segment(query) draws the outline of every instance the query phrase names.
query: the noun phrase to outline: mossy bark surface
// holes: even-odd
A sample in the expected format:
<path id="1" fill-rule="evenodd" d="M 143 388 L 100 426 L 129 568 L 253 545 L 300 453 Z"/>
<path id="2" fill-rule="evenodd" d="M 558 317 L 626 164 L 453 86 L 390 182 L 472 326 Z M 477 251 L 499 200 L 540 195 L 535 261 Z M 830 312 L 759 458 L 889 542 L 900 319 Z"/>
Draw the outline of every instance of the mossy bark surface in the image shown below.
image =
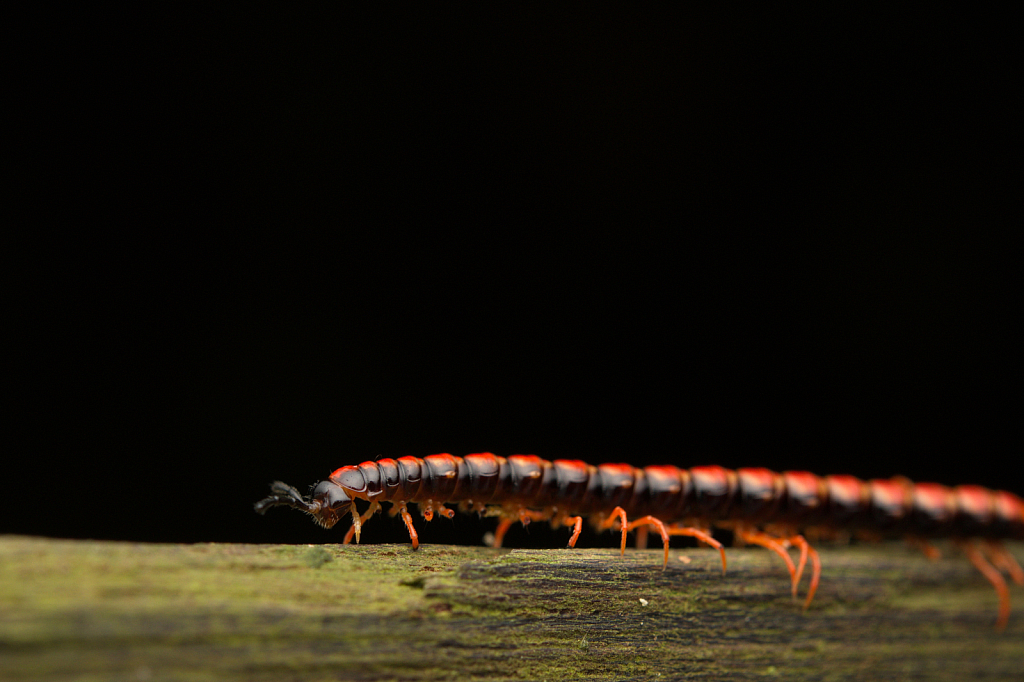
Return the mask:
<path id="1" fill-rule="evenodd" d="M 0 541 L 0 679 L 105 680 L 579 680 L 762 679 L 769 677 L 830 680 L 879 679 L 1020 679 L 1024 672 L 1024 608 L 1014 613 L 1005 632 L 995 632 L 996 598 L 991 586 L 959 555 L 931 563 L 900 544 L 822 549 L 823 579 L 813 606 L 806 613 L 790 598 L 788 576 L 777 557 L 762 549 L 728 549 L 729 571 L 723 578 L 717 552 L 694 548 L 673 551 L 667 570 L 661 571 L 661 549 L 619 552 L 605 549 L 497 550 L 488 548 L 426 545 L 414 553 L 407 545 L 160 545 L 1 536 Z M 1009 548 L 1020 558 L 1020 544 Z"/>

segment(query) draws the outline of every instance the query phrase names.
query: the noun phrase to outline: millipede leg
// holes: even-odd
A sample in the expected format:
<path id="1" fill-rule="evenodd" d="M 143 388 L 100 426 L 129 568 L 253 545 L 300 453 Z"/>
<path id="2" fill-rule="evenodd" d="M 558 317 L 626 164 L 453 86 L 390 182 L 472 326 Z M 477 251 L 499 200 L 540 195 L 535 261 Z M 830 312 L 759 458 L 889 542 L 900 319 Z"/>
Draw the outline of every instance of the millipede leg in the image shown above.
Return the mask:
<path id="1" fill-rule="evenodd" d="M 573 527 L 573 531 L 568 543 L 568 547 L 573 548 L 581 532 L 582 526 L 582 516 L 577 516 L 573 517 L 567 516 L 562 518 L 561 523 L 564 525 Z"/>
<path id="2" fill-rule="evenodd" d="M 669 545 L 670 537 L 667 529 L 664 523 L 660 520 L 652 516 L 648 515 L 631 522 L 626 526 L 627 531 L 639 527 L 654 526 L 659 532 L 663 541 L 664 551 L 664 556 L 663 571 L 667 566 L 669 555 Z"/>
<path id="3" fill-rule="evenodd" d="M 796 593 L 797 583 L 796 569 L 789 555 L 777 539 L 764 533 L 743 528 L 737 528 L 735 532 L 740 537 L 746 542 L 767 548 L 779 555 L 785 562 L 790 574 L 794 597 Z"/>
<path id="4" fill-rule="evenodd" d="M 804 564 L 804 556 L 803 547 L 806 547 L 807 553 L 810 557 L 812 565 L 812 575 L 810 585 L 803 608 L 805 611 L 809 608 L 818 587 L 820 579 L 821 569 L 820 557 L 817 551 L 801 536 L 794 536 L 800 538 L 804 543 L 801 549 L 801 557 L 800 568 L 802 572 Z"/>
<path id="5" fill-rule="evenodd" d="M 502 517 L 494 533 L 494 540 L 492 546 L 499 549 L 502 545 L 503 539 L 508 530 L 515 521 L 515 519 L 506 517 Z"/>
<path id="6" fill-rule="evenodd" d="M 520 521 L 524 527 L 529 525 L 533 521 L 542 521 L 547 520 L 551 515 L 542 511 L 531 510 L 525 507 L 521 507 L 516 511 Z"/>
<path id="7" fill-rule="evenodd" d="M 818 553 L 814 548 L 809 546 L 809 550 L 812 563 L 812 580 L 807 595 L 804 607 L 805 611 L 809 607 L 819 585 L 821 572 L 821 566 L 820 557 Z"/>
<path id="8" fill-rule="evenodd" d="M 421 505 L 421 513 L 424 519 L 429 522 L 433 520 L 435 512 L 450 519 L 454 517 L 454 511 L 445 507 L 444 504 L 436 503 L 432 500 L 428 500 Z"/>
<path id="9" fill-rule="evenodd" d="M 995 627 L 998 631 L 1006 628 L 1010 613 L 1010 597 L 1007 584 L 999 572 L 970 541 L 959 541 L 958 544 L 975 567 L 986 577 L 996 590 L 999 600 L 999 613 Z"/>
<path id="10" fill-rule="evenodd" d="M 801 579 L 807 561 L 810 545 L 802 535 L 795 535 L 784 539 L 784 543 L 794 545 L 800 549 L 800 556 L 798 561 L 795 581 L 792 587 L 792 593 L 795 600 L 797 596 L 798 585 Z"/>
<path id="11" fill-rule="evenodd" d="M 505 509 L 497 512 L 500 516 L 500 520 L 494 534 L 494 541 L 492 546 L 496 548 L 501 547 L 502 542 L 505 535 L 513 523 L 518 519 L 524 527 L 528 526 L 532 521 L 539 521 L 548 520 L 552 514 L 541 511 L 532 510 L 525 507 L 519 507 L 515 512 L 516 516 L 512 516 L 511 509 Z"/>
<path id="12" fill-rule="evenodd" d="M 910 546 L 918 549 L 930 560 L 935 561 L 941 558 L 941 551 L 933 544 L 922 538 L 914 537 L 907 537 L 906 541 Z"/>
<path id="13" fill-rule="evenodd" d="M 648 529 L 646 526 L 642 526 L 636 529 L 636 535 L 635 546 L 637 550 L 643 550 L 647 548 L 648 533 Z"/>
<path id="14" fill-rule="evenodd" d="M 398 503 L 399 514 L 400 513 L 410 535 L 413 550 L 418 549 L 418 535 L 413 524 L 411 515 L 408 511 L 405 502 Z"/>
<path id="15" fill-rule="evenodd" d="M 353 500 L 350 505 L 350 512 L 352 516 L 352 528 L 358 545 L 361 529 L 362 519 L 357 509 L 355 501 Z"/>
<path id="16" fill-rule="evenodd" d="M 613 527 L 617 518 L 621 526 L 621 538 L 620 555 L 624 557 L 624 551 L 626 546 L 627 532 L 627 516 L 625 510 L 618 506 L 614 508 L 609 516 L 599 524 L 599 529 L 607 529 Z"/>
<path id="17" fill-rule="evenodd" d="M 350 544 L 354 535 L 358 545 L 359 543 L 359 537 L 361 530 L 361 525 L 367 521 L 375 513 L 380 509 L 380 504 L 374 501 L 363 515 L 353 516 L 353 524 L 349 529 L 344 537 L 343 544 Z"/>
<path id="18" fill-rule="evenodd" d="M 998 568 L 1006 572 L 1014 581 L 1017 585 L 1024 585 L 1024 571 L 1010 552 L 1005 549 L 1000 543 L 993 541 L 987 541 L 986 546 L 992 563 Z"/>
<path id="19" fill-rule="evenodd" d="M 693 537 L 704 543 L 715 548 L 720 552 L 723 569 L 723 575 L 725 575 L 727 568 L 726 556 L 723 545 L 712 537 L 710 534 L 701 529 L 690 527 L 684 527 L 672 525 L 667 528 L 669 536 L 676 535 Z"/>

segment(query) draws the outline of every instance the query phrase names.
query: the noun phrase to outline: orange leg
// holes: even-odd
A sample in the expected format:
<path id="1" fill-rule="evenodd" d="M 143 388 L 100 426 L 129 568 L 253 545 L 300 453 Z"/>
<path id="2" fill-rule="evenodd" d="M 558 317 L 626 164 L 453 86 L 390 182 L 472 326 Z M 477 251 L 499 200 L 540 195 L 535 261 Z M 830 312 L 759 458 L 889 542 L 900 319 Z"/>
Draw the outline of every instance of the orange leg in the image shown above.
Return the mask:
<path id="1" fill-rule="evenodd" d="M 792 591 L 795 598 L 797 591 L 797 578 L 796 569 L 789 555 L 778 539 L 761 532 L 740 527 L 734 531 L 743 541 L 751 544 L 755 544 L 769 549 L 779 555 L 785 562 L 791 577 Z"/>
<path id="2" fill-rule="evenodd" d="M 796 581 L 798 584 L 809 554 L 812 564 L 812 576 L 809 590 L 803 607 L 805 611 L 810 606 L 819 584 L 821 569 L 820 558 L 817 552 L 806 540 L 802 535 L 796 535 L 786 539 L 786 540 L 800 548 L 801 554 L 798 567 Z M 794 598 L 796 595 L 796 590 L 794 585 Z"/>
<path id="3" fill-rule="evenodd" d="M 1017 585 L 1024 585 L 1024 571 L 1010 552 L 1005 549 L 1000 542 L 990 541 L 986 543 L 987 551 L 992 562 L 996 567 L 1006 572 L 1014 581 Z"/>
<path id="4" fill-rule="evenodd" d="M 494 534 L 494 541 L 492 546 L 496 548 L 500 548 L 502 544 L 504 536 L 515 520 L 511 518 L 502 517 L 500 520 Z"/>
<path id="5" fill-rule="evenodd" d="M 578 516 L 573 517 L 567 516 L 561 519 L 561 523 L 564 525 L 573 527 L 573 532 L 568 543 L 568 547 L 573 548 L 581 532 L 582 526 L 582 517 Z"/>
<path id="6" fill-rule="evenodd" d="M 669 543 L 670 537 L 667 529 L 664 523 L 653 516 L 648 515 L 631 522 L 626 526 L 627 531 L 641 526 L 645 530 L 648 525 L 653 526 L 657 529 L 661 536 L 664 548 L 664 556 L 663 571 L 667 566 L 669 555 Z"/>
<path id="7" fill-rule="evenodd" d="M 436 503 L 432 500 L 428 500 L 425 502 L 420 504 L 421 513 L 424 519 L 429 522 L 433 520 L 435 512 L 450 519 L 454 517 L 454 511 L 445 507 L 444 504 Z"/>
<path id="8" fill-rule="evenodd" d="M 818 553 L 814 548 L 809 546 L 809 550 L 812 563 L 812 578 L 807 595 L 804 607 L 805 611 L 809 607 L 819 585 L 821 572 L 821 566 L 820 557 Z"/>
<path id="9" fill-rule="evenodd" d="M 499 525 L 495 530 L 493 547 L 497 548 L 501 546 L 504 537 L 510 527 L 517 519 L 511 516 L 509 512 L 506 510 L 497 512 L 501 514 Z M 518 519 L 524 527 L 529 525 L 533 521 L 540 521 L 545 520 L 550 516 L 541 511 L 531 510 L 524 507 L 519 507 L 516 512 Z"/>
<path id="10" fill-rule="evenodd" d="M 701 529 L 690 527 L 683 527 L 675 525 L 670 525 L 667 530 L 670 536 L 676 535 L 693 537 L 708 545 L 718 549 L 720 553 L 723 569 L 723 575 L 725 575 L 727 566 L 725 551 L 721 543 L 716 540 L 708 533 Z"/>
<path id="11" fill-rule="evenodd" d="M 635 545 L 636 549 L 640 550 L 647 549 L 648 529 L 646 526 L 642 526 L 637 528 Z"/>
<path id="12" fill-rule="evenodd" d="M 1007 584 L 999 572 L 969 540 L 957 542 L 973 565 L 986 577 L 996 590 L 999 600 L 999 613 L 996 624 L 996 630 L 1005 630 L 1010 613 L 1010 597 Z"/>
<path id="13" fill-rule="evenodd" d="M 413 524 L 411 515 L 408 511 L 405 503 L 400 501 L 397 505 L 399 511 L 410 535 L 413 550 L 418 549 L 418 535 Z"/>
<path id="14" fill-rule="evenodd" d="M 626 513 L 623 508 L 617 506 L 616 508 L 612 510 L 611 514 L 599 524 L 598 529 L 605 529 L 612 528 L 618 519 L 621 527 L 621 538 L 620 555 L 624 556 L 624 552 L 626 544 L 627 534 L 627 526 L 628 526 Z"/>
<path id="15" fill-rule="evenodd" d="M 349 529 L 344 537 L 343 544 L 350 544 L 354 535 L 357 545 L 359 542 L 359 538 L 361 531 L 361 525 L 367 521 L 373 514 L 380 510 L 380 504 L 374 500 L 364 514 L 360 515 L 355 514 L 354 503 L 352 507 L 353 513 L 353 524 Z"/>
<path id="16" fill-rule="evenodd" d="M 911 536 L 906 538 L 907 543 L 912 547 L 919 549 L 928 559 L 934 561 L 941 558 L 941 551 L 933 544 L 922 538 L 914 537 Z"/>
<path id="17" fill-rule="evenodd" d="M 802 535 L 795 535 L 793 536 L 781 539 L 783 547 L 787 547 L 795 545 L 800 551 L 800 556 L 797 565 L 795 583 L 793 586 L 793 597 L 796 598 L 797 594 L 797 588 L 802 576 L 807 561 L 810 545 Z"/>
<path id="18" fill-rule="evenodd" d="M 520 521 L 524 527 L 529 525 L 533 521 L 542 521 L 548 519 L 549 515 L 541 511 L 531 510 L 521 506 L 517 511 L 518 516 Z"/>

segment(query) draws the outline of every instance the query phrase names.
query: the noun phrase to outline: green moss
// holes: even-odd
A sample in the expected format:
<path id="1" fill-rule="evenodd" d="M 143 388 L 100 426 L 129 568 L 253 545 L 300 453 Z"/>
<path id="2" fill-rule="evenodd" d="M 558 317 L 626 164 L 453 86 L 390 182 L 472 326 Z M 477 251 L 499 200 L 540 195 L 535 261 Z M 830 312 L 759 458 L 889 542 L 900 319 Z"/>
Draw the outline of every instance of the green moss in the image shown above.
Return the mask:
<path id="1" fill-rule="evenodd" d="M 310 549 L 305 553 L 303 558 L 306 564 L 312 568 L 319 568 L 334 559 L 333 555 L 325 549 L 321 547 L 316 547 L 311 549 Z"/>
<path id="2" fill-rule="evenodd" d="M 689 565 L 674 559 L 662 572 L 660 550 L 619 554 L 616 550 L 516 551 L 426 545 L 414 553 L 407 545 L 346 546 L 146 545 L 2 537 L 0 541 L 0 679 L 280 679 L 354 677 L 400 679 L 665 679 L 691 675 L 705 679 L 780 676 L 852 679 L 868 671 L 890 677 L 942 675 L 1013 677 L 1022 657 L 1023 616 L 1016 613 L 1007 634 L 993 634 L 994 596 L 964 562 L 928 563 L 894 546 L 823 551 L 824 577 L 816 604 L 806 615 L 789 597 L 788 580 L 778 561 L 762 550 L 730 550 L 730 573 L 722 578 L 717 553 L 688 549 Z"/>

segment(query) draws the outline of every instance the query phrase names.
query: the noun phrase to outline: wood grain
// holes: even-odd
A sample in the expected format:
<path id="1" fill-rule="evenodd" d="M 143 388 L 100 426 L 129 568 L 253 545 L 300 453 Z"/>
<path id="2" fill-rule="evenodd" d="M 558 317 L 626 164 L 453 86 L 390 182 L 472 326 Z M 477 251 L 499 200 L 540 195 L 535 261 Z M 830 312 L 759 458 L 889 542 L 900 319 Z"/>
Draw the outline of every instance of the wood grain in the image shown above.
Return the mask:
<path id="1" fill-rule="evenodd" d="M 762 679 L 774 677 L 833 680 L 882 679 L 1019 679 L 1024 659 L 1024 599 L 1004 633 L 994 632 L 995 592 L 960 555 L 932 563 L 901 544 L 821 548 L 824 571 L 819 596 L 806 614 L 789 596 L 788 577 L 778 558 L 761 549 L 728 549 L 729 573 L 723 578 L 717 552 L 700 548 L 674 549 L 668 569 L 661 571 L 661 549 L 625 553 L 605 549 L 498 550 L 482 547 L 425 545 L 415 553 L 406 545 L 160 545 L 0 536 L 0 680 L 555 680 Z"/>

